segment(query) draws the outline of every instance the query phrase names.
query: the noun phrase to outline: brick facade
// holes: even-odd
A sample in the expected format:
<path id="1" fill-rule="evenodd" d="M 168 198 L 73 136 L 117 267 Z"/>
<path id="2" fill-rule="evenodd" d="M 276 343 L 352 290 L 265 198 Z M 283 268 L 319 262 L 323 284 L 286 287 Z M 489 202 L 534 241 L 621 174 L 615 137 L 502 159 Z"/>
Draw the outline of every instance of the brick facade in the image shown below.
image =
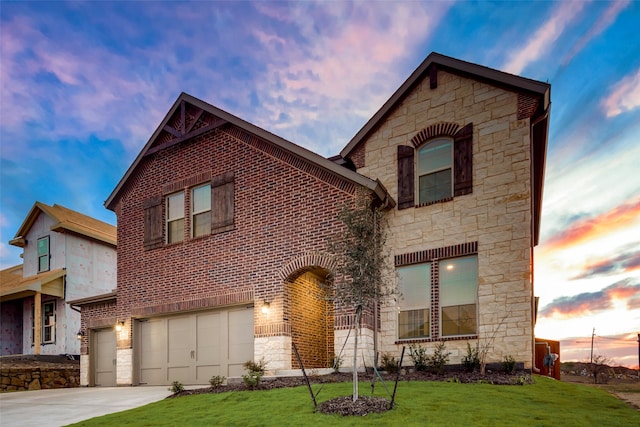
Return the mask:
<path id="1" fill-rule="evenodd" d="M 118 273 L 117 304 L 88 305 L 83 308 L 83 328 L 100 327 L 109 322 L 125 322 L 117 341 L 118 384 L 136 383 L 136 322 L 152 317 L 237 306 L 253 307 L 253 359 L 265 359 L 269 372 L 299 367 L 291 348 L 295 342 L 306 368 L 329 367 L 332 356 L 339 355 L 347 368 L 353 361 L 353 310 L 328 303 L 322 285 L 333 270 L 332 260 L 325 253 L 327 237 L 342 230 L 337 215 L 343 204 L 352 200 L 359 186 L 368 188 L 385 208 L 390 230 L 387 241 L 390 265 L 398 266 L 471 254 L 478 259 L 477 335 L 447 338 L 452 363 L 459 363 L 468 342 L 484 344 L 494 336 L 487 362 L 499 361 L 507 354 L 531 368 L 534 311 L 531 252 L 537 240 L 541 177 L 546 144 L 546 131 L 536 133 L 543 141 L 534 141 L 533 120 L 544 123 L 548 98 L 548 85 L 432 54 L 341 152 L 342 157 L 357 168 L 357 174 L 183 93 L 105 204 L 118 216 Z M 403 168 L 413 168 L 413 150 L 440 134 L 453 137 L 456 163 L 452 197 L 423 204 L 413 200 L 414 189 L 403 182 L 403 201 L 396 207 L 401 178 L 398 153 L 403 151 Z M 398 355 L 408 341 L 398 340 L 398 307 L 393 301 L 382 301 L 378 311 L 367 307 L 358 334 L 360 360 L 371 366 L 374 349 Z M 203 237 L 191 238 L 190 189 L 204 183 L 227 186 L 218 193 L 233 203 L 212 208 L 212 216 L 226 215 L 220 225 Z M 184 193 L 184 240 L 178 243 L 166 244 L 166 195 Z M 83 357 L 82 366 L 87 370 L 92 358 Z M 431 295 L 438 309 L 438 288 Z M 430 348 L 432 340 L 416 340 Z M 432 269 L 433 280 L 437 282 L 438 269 Z M 91 352 L 84 340 L 83 355 Z"/>

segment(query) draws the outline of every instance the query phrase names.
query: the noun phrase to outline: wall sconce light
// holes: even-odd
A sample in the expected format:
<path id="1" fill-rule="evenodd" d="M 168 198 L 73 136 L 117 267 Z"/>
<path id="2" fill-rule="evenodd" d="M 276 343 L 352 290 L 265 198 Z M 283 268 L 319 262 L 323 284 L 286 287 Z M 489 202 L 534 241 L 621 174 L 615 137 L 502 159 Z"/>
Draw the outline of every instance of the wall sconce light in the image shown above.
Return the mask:
<path id="1" fill-rule="evenodd" d="M 80 329 L 77 333 L 77 339 L 80 340 L 85 336 L 85 332 L 81 330 Z"/>
<path id="2" fill-rule="evenodd" d="M 269 314 L 270 308 L 270 303 L 265 301 L 262 306 L 261 308 L 261 312 L 264 314 Z"/>
<path id="3" fill-rule="evenodd" d="M 121 321 L 117 323 L 115 328 L 117 332 L 121 332 L 124 326 L 125 321 Z"/>

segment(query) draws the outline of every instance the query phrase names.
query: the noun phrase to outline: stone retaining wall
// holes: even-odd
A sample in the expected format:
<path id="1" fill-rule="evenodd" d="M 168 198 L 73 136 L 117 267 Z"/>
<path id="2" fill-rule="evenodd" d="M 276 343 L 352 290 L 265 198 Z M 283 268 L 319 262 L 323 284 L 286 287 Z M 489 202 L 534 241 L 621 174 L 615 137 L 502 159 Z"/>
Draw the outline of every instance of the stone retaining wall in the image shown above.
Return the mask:
<path id="1" fill-rule="evenodd" d="M 20 391 L 46 389 L 66 388 L 79 387 L 80 368 L 69 368 L 65 369 L 55 368 L 38 368 L 4 368 L 0 369 L 0 391 L 4 392 L 9 391 Z"/>

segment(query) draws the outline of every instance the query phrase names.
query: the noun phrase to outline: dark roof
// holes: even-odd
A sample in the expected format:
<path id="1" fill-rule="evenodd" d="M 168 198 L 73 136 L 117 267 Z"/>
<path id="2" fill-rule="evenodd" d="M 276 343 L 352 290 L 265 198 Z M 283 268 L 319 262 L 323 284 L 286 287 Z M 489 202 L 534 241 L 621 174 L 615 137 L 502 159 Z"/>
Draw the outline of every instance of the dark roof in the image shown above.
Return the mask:
<path id="1" fill-rule="evenodd" d="M 534 227 L 533 231 L 534 245 L 538 244 L 543 188 L 550 106 L 550 84 L 522 77 L 432 52 L 357 133 L 349 142 L 340 153 L 340 157 L 345 158 L 381 124 L 392 111 L 414 88 L 421 81 L 428 76 L 432 67 L 483 82 L 515 92 L 530 95 L 538 100 L 538 106 L 531 119 L 532 126 L 533 164 L 533 211 Z"/>
<path id="2" fill-rule="evenodd" d="M 200 134 L 223 124 L 229 123 L 290 153 L 349 181 L 369 189 L 382 201 L 386 201 L 392 205 L 395 204 L 379 181 L 375 181 L 339 165 L 332 161 L 239 118 L 227 112 L 185 93 L 181 93 L 167 114 L 120 181 L 105 202 L 107 208 L 113 210 L 115 200 L 144 157 L 149 153 L 159 151 L 165 147 L 188 140 L 196 134 Z M 174 114 L 184 111 L 186 105 L 192 106 L 207 113 L 216 118 L 215 122 L 209 123 L 193 130 L 185 129 L 178 133 L 168 125 Z M 159 137 L 168 131 L 174 134 L 174 139 L 169 142 L 162 143 Z"/>

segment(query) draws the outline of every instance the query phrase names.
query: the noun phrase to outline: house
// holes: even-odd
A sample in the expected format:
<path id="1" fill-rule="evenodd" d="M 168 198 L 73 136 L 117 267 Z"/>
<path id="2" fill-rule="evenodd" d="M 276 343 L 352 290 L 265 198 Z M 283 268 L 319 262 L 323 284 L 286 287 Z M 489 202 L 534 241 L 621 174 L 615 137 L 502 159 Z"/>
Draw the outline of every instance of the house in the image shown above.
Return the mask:
<path id="1" fill-rule="evenodd" d="M 22 248 L 23 264 L 0 271 L 1 326 L 1 355 L 27 354 L 57 355 L 61 354 L 80 355 L 80 342 L 77 337 L 81 319 L 80 312 L 68 306 L 66 301 L 112 291 L 116 286 L 116 227 L 56 204 L 51 206 L 36 201 L 10 244 Z"/>
<path id="2" fill-rule="evenodd" d="M 531 370 L 534 356 L 535 300 L 533 290 L 533 249 L 538 240 L 551 86 L 432 52 L 336 157 L 324 158 L 192 96 L 181 94 L 104 204 L 118 216 L 118 292 L 71 302 L 82 309 L 81 384 L 206 384 L 213 375 L 240 376 L 244 361 L 265 359 L 269 372 L 284 372 L 298 367 L 294 344 L 306 369 L 328 367 L 336 354 L 349 366 L 352 356 L 344 342 L 352 339 L 353 311 L 328 301 L 324 290 L 334 266 L 326 251 L 326 238 L 342 230 L 337 215 L 343 204 L 353 199 L 357 189 L 365 189 L 384 210 L 390 226 L 388 249 L 402 295 L 397 301 L 384 301 L 365 312 L 358 332 L 362 359 L 371 367 L 375 351 L 399 355 L 403 346 L 419 343 L 431 353 L 436 342 L 445 341 L 453 363 L 460 363 L 468 344 L 488 347 L 487 361 L 498 362 L 507 354 Z"/>

